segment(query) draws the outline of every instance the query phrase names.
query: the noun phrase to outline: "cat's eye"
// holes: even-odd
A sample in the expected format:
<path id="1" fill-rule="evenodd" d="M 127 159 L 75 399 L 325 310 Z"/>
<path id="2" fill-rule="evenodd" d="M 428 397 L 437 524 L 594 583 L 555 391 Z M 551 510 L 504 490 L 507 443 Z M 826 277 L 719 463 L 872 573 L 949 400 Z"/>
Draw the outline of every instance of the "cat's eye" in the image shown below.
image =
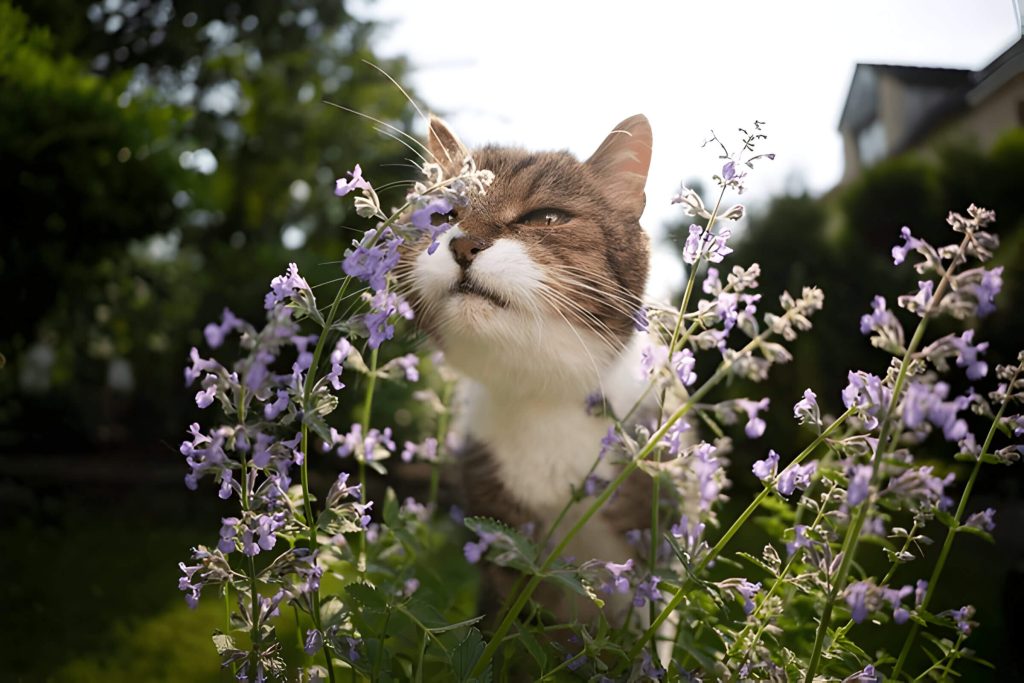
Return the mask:
<path id="1" fill-rule="evenodd" d="M 514 223 L 529 226 L 550 226 L 559 225 L 567 222 L 572 217 L 567 213 L 558 209 L 548 208 L 544 208 L 531 211 L 519 217 Z"/>
<path id="2" fill-rule="evenodd" d="M 436 227 L 446 223 L 453 224 L 458 221 L 458 217 L 457 210 L 454 209 L 446 214 L 435 213 L 431 215 L 431 224 Z"/>

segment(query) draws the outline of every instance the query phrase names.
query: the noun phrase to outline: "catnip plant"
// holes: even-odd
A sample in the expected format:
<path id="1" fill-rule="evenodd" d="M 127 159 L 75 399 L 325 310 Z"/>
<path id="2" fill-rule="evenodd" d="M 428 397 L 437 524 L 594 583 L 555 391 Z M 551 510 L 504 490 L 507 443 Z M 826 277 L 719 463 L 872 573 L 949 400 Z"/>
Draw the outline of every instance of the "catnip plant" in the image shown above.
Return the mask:
<path id="1" fill-rule="evenodd" d="M 992 212 L 974 206 L 946 218 L 957 242 L 935 248 L 904 227 L 891 255 L 895 266 L 915 268 L 919 287 L 894 302 L 875 296 L 859 330 L 890 361 L 884 374 L 851 369 L 838 416 L 829 416 L 810 387 L 787 409 L 806 431 L 806 446 L 792 454 L 761 446 L 769 398 L 715 398 L 715 390 L 733 379 L 763 382 L 773 367 L 793 359 L 785 345 L 807 330 L 825 295 L 813 286 L 782 297 L 768 313 L 758 290 L 759 265 L 728 265 L 730 226 L 745 214 L 742 204 L 722 209 L 727 193 L 741 193 L 754 167 L 775 157 L 758 151 L 766 139 L 759 121 L 731 148 L 712 134 L 722 161 L 714 203 L 684 186 L 672 201 L 694 219 L 681 254 L 689 272 L 679 308 L 645 305 L 634 321 L 647 342 L 638 368 L 661 411 L 653 420 L 612 412 L 599 395 L 580 407 L 613 419 L 589 475 L 567 494 L 564 511 L 584 506 L 564 533 L 542 535 L 440 507 L 440 472 L 456 450 L 448 429 L 455 379 L 440 355 L 390 354 L 390 343 L 413 314 L 394 283 L 404 245 L 428 239 L 427 258 L 436 250 L 453 210 L 486 193 L 495 176 L 467 157 L 454 175 L 427 161 L 399 207 L 389 212 L 358 164 L 336 184 L 338 197 L 354 196 L 355 213 L 375 223 L 344 254 L 341 280 L 327 306 L 293 264 L 271 282 L 260 327 L 227 311 L 203 330 L 208 354 L 192 348 L 185 378 L 200 409 L 219 407 L 221 418 L 190 426 L 180 449 L 188 464 L 187 488 L 210 488 L 237 510 L 223 519 L 214 545 L 196 545 L 178 583 L 188 603 L 222 599 L 227 617 L 213 644 L 237 680 L 631 680 L 920 680 L 952 676 L 961 662 L 972 660 L 973 606 L 935 604 L 935 591 L 957 537 L 970 533 L 991 540 L 994 510 L 966 513 L 981 466 L 1006 466 L 1019 460 L 1024 429 L 1024 352 L 1015 364 L 989 366 L 988 347 L 967 324 L 993 312 L 1003 269 L 987 265 L 998 245 Z M 630 533 L 638 558 L 619 563 L 565 557 L 568 544 L 637 469 L 654 480 L 650 529 Z M 612 594 L 628 594 L 633 605 L 624 621 L 555 623 L 532 598 L 540 586 L 577 593 L 601 607 Z M 516 571 L 519 578 L 505 603 L 485 622 L 445 573 L 457 566 L 463 577 L 484 561 Z M 375 391 L 381 381 L 409 386 L 409 397 L 433 416 L 430 430 L 400 445 L 391 426 L 372 423 Z M 368 478 L 385 475 L 393 457 L 432 469 L 427 500 L 399 500 L 391 489 L 371 499 Z M 903 636 L 896 647 L 869 652 L 855 640 L 861 624 L 894 624 Z M 742 477 L 763 487 L 734 519 L 722 515 L 732 481 Z M 731 548 L 736 534 L 759 518 L 771 537 L 758 556 Z M 751 468 L 734 466 L 729 429 L 741 423 L 746 450 L 761 453 Z M 338 423 L 339 395 L 355 384 L 356 420 Z M 338 472 L 322 491 L 311 486 L 310 459 Z M 916 453 L 926 441 L 944 444 L 945 461 L 924 460 Z M 962 323 L 962 331 L 929 336 L 930 324 L 941 317 Z M 920 569 L 924 545 L 941 541 L 940 555 L 930 572 Z M 885 570 L 871 574 L 857 560 L 882 548 Z M 908 656 L 923 647 L 931 666 L 910 672 Z M 598 463 L 611 459 L 620 467 L 611 480 L 597 477 Z M 702 354 L 717 361 L 705 378 L 695 370 Z M 984 432 L 971 432 L 967 413 L 988 424 Z M 955 500 L 956 470 L 970 471 Z M 469 538 L 452 541 L 456 523 L 468 528 Z M 295 628 L 294 643 L 280 635 Z"/>

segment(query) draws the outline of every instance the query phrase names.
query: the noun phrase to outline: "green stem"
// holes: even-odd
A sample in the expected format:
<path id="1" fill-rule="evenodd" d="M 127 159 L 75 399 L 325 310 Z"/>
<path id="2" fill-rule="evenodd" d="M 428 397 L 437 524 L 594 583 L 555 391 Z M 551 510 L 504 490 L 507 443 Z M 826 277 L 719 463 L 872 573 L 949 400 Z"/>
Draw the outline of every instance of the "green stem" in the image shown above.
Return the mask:
<path id="1" fill-rule="evenodd" d="M 379 348 L 374 348 L 371 353 L 366 392 L 362 410 L 361 419 L 362 433 L 364 441 L 369 431 L 377 374 Z M 360 484 L 360 496 L 362 505 L 367 502 L 366 459 L 372 458 L 372 453 L 364 453 L 358 460 L 358 472 Z M 363 528 L 359 534 L 359 548 L 358 567 L 360 572 L 365 572 L 366 562 L 366 532 Z"/>
<path id="2" fill-rule="evenodd" d="M 762 490 L 739 516 L 716 544 L 697 564 L 691 574 L 695 574 L 703 570 L 712 561 L 719 556 L 729 542 L 771 492 L 781 473 L 773 481 Z M 681 585 L 680 590 L 665 606 L 656 619 L 633 647 L 629 656 L 633 659 L 639 656 L 640 652 L 647 641 L 654 637 L 658 629 L 682 601 L 685 595 Z M 791 462 L 786 469 L 798 465 L 817 449 L 820 444 L 840 427 L 853 412 L 852 407 L 839 417 L 800 453 Z"/>
<path id="3" fill-rule="evenodd" d="M 872 459 L 871 484 L 876 479 L 884 452 L 888 452 L 894 415 L 911 361 L 921 343 L 931 315 L 949 287 L 952 274 L 961 260 L 965 249 L 971 239 L 971 233 L 966 233 L 958 250 L 944 271 L 939 283 L 925 307 L 920 321 L 902 359 L 890 401 L 883 416 L 879 438 Z M 851 524 L 847 529 L 843 545 L 843 555 L 817 630 L 814 646 L 805 679 L 805 683 L 812 683 L 820 660 L 821 650 L 831 617 L 831 613 L 835 600 L 843 589 L 858 545 L 860 533 L 872 503 L 870 494 L 860 505 Z"/>
<path id="4" fill-rule="evenodd" d="M 955 524 L 948 529 L 940 554 L 929 580 L 920 608 L 925 611 L 929 605 L 950 552 L 969 499 L 982 464 L 983 458 L 988 452 L 1002 418 L 1009 403 L 1014 384 L 1024 368 L 1024 361 L 1017 368 L 1007 387 L 1007 394 L 995 416 L 965 487 L 953 518 Z M 912 625 L 893 670 L 891 678 L 896 679 L 900 672 L 921 626 L 915 621 Z"/>
<path id="5" fill-rule="evenodd" d="M 439 417 L 436 434 L 437 447 L 436 454 L 436 460 L 432 465 L 428 501 L 428 509 L 434 509 L 437 503 L 439 489 L 440 469 L 444 460 L 445 448 L 445 441 L 447 436 L 451 407 L 451 402 L 455 386 L 455 382 L 447 382 L 444 387 L 441 399 L 445 409 Z"/>

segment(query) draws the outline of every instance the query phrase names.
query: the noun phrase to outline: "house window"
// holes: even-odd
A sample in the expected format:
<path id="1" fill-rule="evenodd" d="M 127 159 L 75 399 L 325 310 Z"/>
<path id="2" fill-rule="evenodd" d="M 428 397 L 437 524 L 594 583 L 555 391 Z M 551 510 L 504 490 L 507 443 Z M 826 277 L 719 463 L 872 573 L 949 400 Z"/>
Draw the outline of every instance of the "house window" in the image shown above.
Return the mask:
<path id="1" fill-rule="evenodd" d="M 857 144 L 859 157 L 862 165 L 869 166 L 887 156 L 887 142 L 885 129 L 880 119 L 876 119 L 857 133 Z"/>

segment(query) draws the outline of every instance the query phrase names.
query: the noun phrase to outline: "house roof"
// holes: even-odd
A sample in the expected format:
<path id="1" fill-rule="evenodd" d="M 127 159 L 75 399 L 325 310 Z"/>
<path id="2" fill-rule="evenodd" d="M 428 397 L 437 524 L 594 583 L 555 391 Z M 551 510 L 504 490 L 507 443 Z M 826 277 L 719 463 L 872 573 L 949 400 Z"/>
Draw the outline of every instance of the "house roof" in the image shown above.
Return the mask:
<path id="1" fill-rule="evenodd" d="M 883 64 L 857 63 L 839 123 L 839 129 L 859 128 L 869 123 L 876 116 L 878 79 L 882 73 L 909 86 L 947 92 L 941 96 L 933 99 L 925 111 L 920 112 L 911 128 L 898 143 L 894 152 L 915 144 L 944 119 L 983 100 L 1007 81 L 1024 71 L 1024 37 L 1009 47 L 982 69 L 975 71 L 960 69 Z"/>

